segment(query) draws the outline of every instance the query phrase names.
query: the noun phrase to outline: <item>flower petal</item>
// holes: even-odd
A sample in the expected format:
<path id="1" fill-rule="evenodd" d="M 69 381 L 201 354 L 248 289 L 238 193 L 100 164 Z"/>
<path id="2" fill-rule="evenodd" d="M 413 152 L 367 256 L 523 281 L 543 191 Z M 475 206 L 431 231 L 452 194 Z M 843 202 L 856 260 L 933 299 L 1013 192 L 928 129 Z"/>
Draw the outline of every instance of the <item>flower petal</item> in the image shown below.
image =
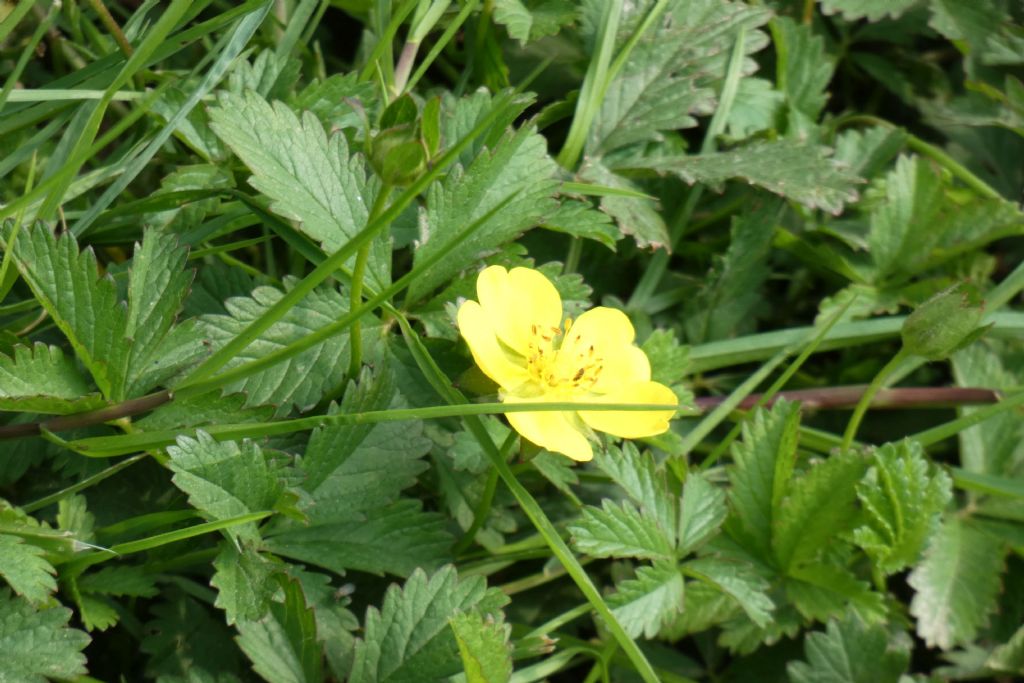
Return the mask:
<path id="1" fill-rule="evenodd" d="M 477 280 L 477 292 L 480 303 L 491 321 L 501 341 L 524 356 L 530 356 L 529 346 L 533 325 L 537 325 L 539 330 L 558 327 L 562 320 L 562 306 L 560 296 L 552 283 L 539 271 L 527 268 L 517 267 L 508 272 L 503 266 L 490 266 L 480 273 Z"/>
<path id="2" fill-rule="evenodd" d="M 463 303 L 458 310 L 457 319 L 460 331 L 467 343 L 475 361 L 482 371 L 504 388 L 513 389 L 519 386 L 529 378 L 525 367 L 513 362 L 499 344 L 491 319 L 477 302 L 469 300 Z"/>
<path id="3" fill-rule="evenodd" d="M 575 415 L 569 412 L 544 411 L 546 412 L 511 412 L 505 414 L 513 428 L 526 439 L 550 451 L 560 453 L 576 461 L 590 461 L 593 456 L 592 448 L 587 438 L 575 423 Z M 506 403 L 522 403 L 511 397 L 506 397 Z"/>
<path id="4" fill-rule="evenodd" d="M 625 438 L 637 438 L 661 434 L 669 429 L 669 421 L 675 414 L 678 400 L 673 391 L 665 385 L 650 381 L 623 386 L 619 390 L 591 399 L 596 403 L 629 403 L 664 404 L 671 407 L 663 411 L 579 411 L 579 415 L 585 423 L 594 429 Z"/>
<path id="5" fill-rule="evenodd" d="M 591 389 L 594 393 L 603 394 L 618 391 L 621 387 L 650 381 L 651 371 L 649 360 L 643 350 L 631 344 L 614 353 L 610 351 L 602 360 L 601 369 L 596 381 Z"/>

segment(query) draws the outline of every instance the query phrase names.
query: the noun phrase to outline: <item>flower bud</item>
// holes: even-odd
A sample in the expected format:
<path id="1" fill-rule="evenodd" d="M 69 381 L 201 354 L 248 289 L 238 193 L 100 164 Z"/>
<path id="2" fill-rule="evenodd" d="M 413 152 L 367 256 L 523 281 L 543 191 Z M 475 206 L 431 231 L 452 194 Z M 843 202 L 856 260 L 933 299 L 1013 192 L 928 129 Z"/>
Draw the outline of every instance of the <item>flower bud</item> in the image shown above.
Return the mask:
<path id="1" fill-rule="evenodd" d="M 984 313 L 984 303 L 976 286 L 969 282 L 961 282 L 937 294 L 922 304 L 906 319 L 901 332 L 903 344 L 907 351 L 930 360 L 942 360 L 978 337 L 978 325 Z"/>

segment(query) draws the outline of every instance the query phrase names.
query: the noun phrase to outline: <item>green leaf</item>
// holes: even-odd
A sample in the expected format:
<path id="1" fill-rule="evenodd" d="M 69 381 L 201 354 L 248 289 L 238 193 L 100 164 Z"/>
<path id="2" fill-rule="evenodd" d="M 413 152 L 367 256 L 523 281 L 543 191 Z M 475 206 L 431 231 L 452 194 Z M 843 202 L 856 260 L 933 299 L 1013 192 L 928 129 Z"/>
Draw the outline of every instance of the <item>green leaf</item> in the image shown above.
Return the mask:
<path id="1" fill-rule="evenodd" d="M 753 77 L 740 78 L 735 98 L 726 123 L 726 130 L 729 137 L 735 139 L 744 139 L 758 132 L 775 128 L 786 98 L 785 94 L 775 89 L 773 83 L 765 79 Z"/>
<path id="2" fill-rule="evenodd" d="M 684 306 L 684 327 L 688 340 L 694 344 L 731 337 L 740 332 L 753 329 L 754 313 L 761 307 L 762 299 L 761 289 L 769 273 L 766 261 L 771 249 L 775 225 L 781 214 L 781 204 L 776 201 L 768 201 L 732 220 L 730 244 L 724 255 L 715 257 L 715 262 L 696 294 L 687 300 Z"/>
<path id="3" fill-rule="evenodd" d="M 878 278 L 908 276 L 923 267 L 943 232 L 936 226 L 941 223 L 944 197 L 941 179 L 932 164 L 917 157 L 900 156 L 892 170 L 872 187 L 869 242 L 870 252 L 878 270 Z"/>
<path id="4" fill-rule="evenodd" d="M 865 18 L 869 21 L 874 22 L 887 17 L 893 19 L 897 18 L 916 5 L 920 4 L 922 0 L 822 0 L 822 11 L 826 14 L 836 14 L 841 13 L 844 18 L 849 21 Z"/>
<path id="5" fill-rule="evenodd" d="M 985 662 L 985 666 L 998 671 L 1024 675 L 1024 625 L 1013 634 L 1009 641 L 995 648 Z"/>
<path id="6" fill-rule="evenodd" d="M 729 497 L 735 515 L 727 521 L 727 529 L 730 535 L 763 559 L 772 558 L 772 520 L 788 484 L 796 454 L 796 445 L 800 416 L 798 404 L 779 401 L 769 410 L 758 409 L 751 418 L 743 423 L 741 440 L 732 445 L 733 465 L 728 469 L 732 486 Z"/>
<path id="7" fill-rule="evenodd" d="M 468 225 L 480 219 L 511 197 L 502 209 L 488 219 L 468 238 L 447 252 L 446 256 L 411 283 L 408 292 L 410 300 L 419 299 L 480 258 L 532 226 L 542 222 L 545 216 L 555 211 L 557 204 L 553 197 L 559 184 L 554 177 L 556 165 L 548 155 L 546 142 L 531 125 L 505 135 L 491 147 L 482 151 L 465 170 L 456 164 L 442 182 L 432 185 L 428 191 L 426 220 L 422 224 L 419 245 L 414 254 L 414 266 L 448 248 L 450 240 Z"/>
<path id="8" fill-rule="evenodd" d="M 930 0 L 932 15 L 928 25 L 952 41 L 965 41 L 966 47 L 961 49 L 984 64 L 1021 64 L 1024 42 L 1019 21 L 1015 22 L 1007 4 L 1000 0 L 982 0 L 970 3 L 962 3 L 955 0 Z"/>
<path id="9" fill-rule="evenodd" d="M 626 500 L 618 504 L 606 499 L 601 509 L 591 506 L 584 507 L 580 519 L 569 526 L 575 548 L 594 557 L 608 557 L 658 559 L 674 559 L 675 553 L 673 540 L 653 517 L 642 512 Z"/>
<path id="10" fill-rule="evenodd" d="M 267 543 L 274 552 L 339 571 L 347 568 L 408 576 L 416 566 L 438 567 L 449 557 L 450 536 L 444 532 L 439 515 L 422 512 L 420 501 L 399 500 L 400 492 L 416 483 L 416 476 L 428 467 L 422 459 L 432 443 L 422 436 L 423 423 L 416 421 L 369 424 L 335 425 L 314 430 L 299 466 L 306 476 L 302 486 L 310 496 L 305 510 L 309 523 L 282 522 L 269 529 Z M 357 385 L 350 385 L 340 406 L 332 406 L 328 414 L 373 411 L 404 405 L 389 370 L 383 369 L 374 374 L 365 368 Z"/>
<path id="11" fill-rule="evenodd" d="M 626 441 L 621 448 L 611 447 L 604 451 L 599 451 L 595 458 L 595 464 L 622 488 L 645 516 L 656 521 L 662 535 L 670 540 L 673 545 L 677 542 L 678 502 L 670 487 L 668 476 L 664 468 L 657 465 L 651 453 L 647 452 L 641 453 L 633 443 Z"/>
<path id="12" fill-rule="evenodd" d="M 786 592 L 793 605 L 805 618 L 823 621 L 841 615 L 851 606 L 866 621 L 877 622 L 883 620 L 887 612 L 883 595 L 873 591 L 868 583 L 859 579 L 847 568 L 822 562 L 803 565 L 792 569 L 785 583 Z"/>
<path id="13" fill-rule="evenodd" d="M 118 299 L 116 287 L 111 277 L 99 275 L 95 257 L 91 249 L 79 253 L 77 242 L 69 232 L 56 238 L 42 222 L 22 228 L 15 250 L 19 269 L 25 281 L 54 322 L 71 343 L 77 356 L 90 372 L 103 395 L 116 401 L 124 397 L 129 348 L 124 339 L 126 324 L 126 308 Z"/>
<path id="14" fill-rule="evenodd" d="M 0 533 L 0 574 L 16 592 L 34 604 L 45 604 L 57 587 L 54 577 L 56 571 L 43 557 L 44 549 L 29 543 L 17 536 Z"/>
<path id="15" fill-rule="evenodd" d="M 233 634 L 219 614 L 215 618 L 207 607 L 191 597 L 172 591 L 169 598 L 153 606 L 151 610 L 153 618 L 145 624 L 139 650 L 149 656 L 145 670 L 148 677 L 171 681 L 216 681 L 220 683 L 231 683 L 238 680 L 233 674 L 241 672 L 242 659 L 233 640 Z"/>
<path id="16" fill-rule="evenodd" d="M 90 638 L 84 632 L 66 627 L 73 613 L 65 607 L 51 607 L 36 611 L 26 600 L 12 596 L 6 588 L 0 588 L 0 652 L 4 653 L 0 666 L 0 676 L 3 680 L 21 683 L 45 683 L 50 677 L 70 679 L 86 673 L 86 657 L 80 652 L 90 643 Z"/>
<path id="17" fill-rule="evenodd" d="M 622 235 L 608 214 L 594 208 L 586 202 L 567 199 L 563 199 L 558 207 L 544 218 L 544 228 L 575 236 L 594 240 L 613 250 L 617 241 Z"/>
<path id="18" fill-rule="evenodd" d="M 748 54 L 758 51 L 767 44 L 763 34 L 751 30 L 769 21 L 770 13 L 764 9 L 737 2 L 716 2 L 708 0 L 675 3 L 663 19 L 647 30 L 632 50 L 626 63 L 607 87 L 589 133 L 586 147 L 588 156 L 597 156 L 634 143 L 661 140 L 660 132 L 692 127 L 697 124 L 694 116 L 710 114 L 714 110 L 717 84 L 724 76 L 730 50 L 740 29 L 748 29 L 744 46 Z"/>
<path id="19" fill-rule="evenodd" d="M 764 627 L 771 621 L 774 604 L 767 594 L 769 584 L 749 567 L 740 563 L 711 557 L 688 561 L 683 567 L 688 575 L 693 576 L 732 598 L 757 627 Z"/>
<path id="20" fill-rule="evenodd" d="M 801 24 L 784 16 L 776 19 L 772 26 L 778 52 L 784 56 L 784 71 L 779 74 L 780 88 L 785 91 L 790 108 L 796 115 L 796 120 L 790 119 L 789 133 L 801 132 L 813 128 L 828 100 L 827 88 L 831 80 L 834 67 L 833 59 L 826 53 L 824 39 L 815 33 L 810 24 Z"/>
<path id="21" fill-rule="evenodd" d="M 825 632 L 808 633 L 804 643 L 806 661 L 790 662 L 787 667 L 791 683 L 898 683 L 910 662 L 910 641 L 904 634 L 895 639 L 882 625 L 866 625 L 853 614 L 840 621 L 833 620 L 828 623 Z"/>
<path id="22" fill-rule="evenodd" d="M 728 510 L 725 500 L 725 493 L 697 472 L 690 472 L 685 481 L 679 515 L 678 536 L 678 552 L 681 557 L 695 550 L 716 534 L 726 518 Z"/>
<path id="23" fill-rule="evenodd" d="M 647 639 L 653 639 L 664 626 L 672 621 L 682 609 L 684 596 L 684 581 L 674 561 L 660 561 L 651 566 L 642 566 L 637 569 L 635 578 L 622 581 L 617 584 L 615 593 L 608 596 L 607 603 L 630 637 L 637 638 L 642 634 Z"/>
<path id="24" fill-rule="evenodd" d="M 670 242 L 667 226 L 656 201 L 646 197 L 615 194 L 608 194 L 600 197 L 600 209 L 615 219 L 622 234 L 632 236 L 640 248 L 669 248 Z M 586 159 L 579 172 L 579 178 L 594 183 L 622 190 L 639 191 L 639 187 L 629 179 L 612 171 L 598 161 Z"/>
<path id="25" fill-rule="evenodd" d="M 652 380 L 668 385 L 676 384 L 686 377 L 689 369 L 689 356 L 690 348 L 680 344 L 677 336 L 669 330 L 663 329 L 655 329 L 647 338 L 641 346 L 651 365 Z"/>
<path id="26" fill-rule="evenodd" d="M 211 127 L 254 174 L 249 181 L 252 186 L 272 200 L 271 209 L 276 213 L 298 222 L 300 230 L 319 243 L 327 253 L 336 251 L 367 225 L 371 205 L 380 190 L 379 182 L 366 174 L 364 157 L 350 153 L 346 137 L 339 132 L 328 136 L 316 116 L 307 112 L 300 117 L 282 102 L 269 103 L 256 93 L 249 91 L 243 95 L 222 93 L 217 106 L 210 110 Z M 380 286 L 385 283 L 388 267 L 384 260 L 390 253 L 379 240 L 368 266 Z"/>
<path id="27" fill-rule="evenodd" d="M 861 179 L 843 165 L 828 157 L 827 148 L 792 140 L 784 139 L 771 142 L 758 142 L 728 151 L 691 156 L 665 156 L 631 162 L 630 166 L 677 175 L 688 183 L 719 184 L 730 179 L 740 179 L 812 208 L 822 209 L 838 215 L 845 204 L 858 200 L 857 186 Z"/>
<path id="28" fill-rule="evenodd" d="M 147 230 L 141 245 L 136 244 L 129 279 L 127 317 L 124 336 L 131 341 L 127 395 L 132 396 L 145 392 L 155 384 L 147 369 L 168 351 L 163 343 L 182 307 L 194 274 L 184 268 L 189 250 L 179 246 L 176 236 L 155 230 Z M 168 377 L 178 368 L 170 367 L 163 370 Z M 198 338 L 193 338 L 194 346 L 201 348 Z"/>
<path id="29" fill-rule="evenodd" d="M 93 595 L 81 595 L 77 601 L 81 620 L 84 627 L 90 632 L 97 630 L 102 632 L 117 624 L 120 620 L 120 615 L 111 600 Z"/>
<path id="30" fill-rule="evenodd" d="M 522 45 L 542 37 L 555 34 L 564 26 L 574 19 L 577 11 L 573 3 L 567 0 L 495 0 L 493 14 L 494 22 L 505 26 L 510 36 Z"/>
<path id="31" fill-rule="evenodd" d="M 986 624 L 990 613 L 996 609 L 1005 559 L 1005 550 L 1002 542 L 971 523 L 956 516 L 946 518 L 936 534 L 932 536 L 924 557 L 909 576 L 908 582 L 916 591 L 909 610 L 917 620 L 917 634 L 931 647 L 950 648 L 958 644 L 968 643 L 975 638 L 980 627 Z"/>
<path id="32" fill-rule="evenodd" d="M 248 547 L 242 547 L 240 552 L 232 543 L 222 543 L 220 551 L 213 563 L 215 572 L 209 583 L 219 591 L 214 605 L 225 611 L 226 622 L 230 625 L 243 621 L 255 621 L 263 617 L 269 608 L 270 600 L 278 588 L 273 576 L 280 567 L 269 562 L 256 551 Z"/>
<path id="33" fill-rule="evenodd" d="M 841 454 L 834 454 L 812 466 L 808 471 L 793 479 L 787 494 L 778 507 L 773 526 L 773 554 L 784 573 L 793 567 L 810 561 L 827 549 L 831 540 L 850 530 L 857 520 L 857 484 L 864 475 L 866 467 L 865 459 L 858 453 L 849 451 Z"/>
<path id="34" fill-rule="evenodd" d="M 286 470 L 282 463 L 276 462 L 251 441 L 233 442 L 218 442 L 205 432 L 199 430 L 194 438 L 182 436 L 177 439 L 176 445 L 167 448 L 170 469 L 174 472 L 173 483 L 188 495 L 190 504 L 210 520 L 221 520 L 249 513 L 274 509 L 283 496 Z M 254 543 L 259 542 L 260 536 L 253 522 L 231 528 L 228 534 Z"/>
<path id="35" fill-rule="evenodd" d="M 313 606 L 308 604 L 302 586 L 297 579 L 280 581 L 284 591 L 284 602 L 274 602 L 270 607 L 270 615 L 258 621 L 246 620 L 236 624 L 239 631 L 238 644 L 252 662 L 254 671 L 271 683 L 318 683 L 323 680 L 322 670 L 322 647 L 318 639 L 317 623 Z"/>
<path id="36" fill-rule="evenodd" d="M 340 334 L 324 341 L 296 355 L 229 384 L 224 389 L 225 393 L 244 392 L 247 396 L 247 405 L 275 405 L 281 413 L 290 412 L 291 406 L 305 411 L 316 405 L 324 395 L 342 383 L 348 363 L 348 334 Z M 327 287 L 321 287 L 312 292 L 223 367 L 225 371 L 268 355 L 335 321 L 347 312 L 348 304 L 337 291 Z M 225 301 L 228 315 L 203 315 L 198 324 L 210 341 L 211 349 L 215 351 L 232 339 L 281 299 L 282 291 L 272 287 L 256 287 L 249 297 L 232 298 Z M 367 319 L 363 326 L 364 340 L 371 340 L 374 328 Z M 284 284 L 289 289 L 295 281 L 288 278 Z"/>
<path id="37" fill-rule="evenodd" d="M 475 610 L 455 614 L 449 621 L 457 642 L 467 683 L 506 683 L 510 680 L 513 669 L 510 637 L 511 627 L 503 622 L 502 615 L 485 617 Z"/>
<path id="38" fill-rule="evenodd" d="M 1024 467 L 1024 428 L 1018 415 L 1008 411 L 994 416 L 981 423 L 960 432 L 960 458 L 964 468 L 970 472 L 1014 477 L 1020 477 Z M 990 388 L 999 391 L 1011 390 L 1020 385 L 1020 381 L 1004 362 L 997 351 L 984 344 L 974 344 L 954 354 L 951 358 L 954 377 L 959 386 Z M 959 410 L 966 417 L 980 408 L 964 407 Z"/>
<path id="39" fill-rule="evenodd" d="M 97 571 L 85 574 L 77 579 L 77 587 L 81 593 L 91 593 L 101 595 L 137 597 L 153 597 L 159 592 L 155 584 L 155 576 L 146 572 L 142 567 L 126 565 L 119 565 L 105 567 Z"/>
<path id="40" fill-rule="evenodd" d="M 281 527 L 269 532 L 265 545 L 272 552 L 339 572 L 347 569 L 407 576 L 416 568 L 435 568 L 450 558 L 452 538 L 440 514 L 423 511 L 421 501 L 404 499 L 385 507 L 367 511 L 360 518 L 352 517 L 337 521 L 314 522 L 308 527 Z"/>
<path id="41" fill-rule="evenodd" d="M 9 411 L 58 414 L 82 412 L 100 407 L 105 403 L 99 395 L 89 392 L 89 386 L 75 366 L 73 359 L 65 356 L 59 348 L 37 342 L 31 347 L 16 345 L 13 350 L 13 358 L 0 353 L 0 410 Z"/>
<path id="42" fill-rule="evenodd" d="M 906 440 L 897 444 L 888 444 L 872 453 L 873 464 L 857 487 L 857 495 L 865 512 L 866 522 L 854 531 L 853 539 L 872 559 L 881 571 L 887 574 L 895 573 L 917 561 L 929 537 L 937 527 L 943 509 L 952 497 L 951 480 L 942 470 L 935 469 L 931 472 L 920 445 L 915 441 Z"/>
<path id="43" fill-rule="evenodd" d="M 458 613 L 477 607 L 482 615 L 494 615 L 507 598 L 492 589 L 487 589 L 484 579 L 478 576 L 460 580 L 454 568 L 447 565 L 429 578 L 423 570 L 417 569 L 400 589 L 396 584 L 389 587 L 379 610 L 375 607 L 368 608 L 364 626 L 364 637 L 357 641 L 353 666 L 349 681 L 355 683 L 415 682 L 436 680 L 458 673 L 462 668 L 455 635 L 449 625 L 449 620 Z"/>

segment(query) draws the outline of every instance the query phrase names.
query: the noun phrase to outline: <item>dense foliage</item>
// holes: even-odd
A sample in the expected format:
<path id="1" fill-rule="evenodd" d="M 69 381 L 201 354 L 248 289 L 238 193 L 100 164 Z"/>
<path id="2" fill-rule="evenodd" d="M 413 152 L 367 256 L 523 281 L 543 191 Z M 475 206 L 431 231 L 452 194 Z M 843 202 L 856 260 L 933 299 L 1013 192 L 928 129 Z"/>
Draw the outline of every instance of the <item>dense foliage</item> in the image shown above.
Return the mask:
<path id="1" fill-rule="evenodd" d="M 92 680 L 225 681 L 765 681 L 874 683 L 1024 677 L 1024 317 L 1019 298 L 1024 285 L 1024 6 L 1012 0 L 255 0 L 4 0 L 0 19 L 0 681 Z M 682 405 L 668 432 L 631 441 L 595 436 L 593 461 L 579 463 L 531 444 L 508 426 L 497 386 L 476 367 L 455 321 L 485 264 L 536 269 L 553 282 L 570 317 L 598 304 L 626 312 L 657 382 L 674 390 Z"/>

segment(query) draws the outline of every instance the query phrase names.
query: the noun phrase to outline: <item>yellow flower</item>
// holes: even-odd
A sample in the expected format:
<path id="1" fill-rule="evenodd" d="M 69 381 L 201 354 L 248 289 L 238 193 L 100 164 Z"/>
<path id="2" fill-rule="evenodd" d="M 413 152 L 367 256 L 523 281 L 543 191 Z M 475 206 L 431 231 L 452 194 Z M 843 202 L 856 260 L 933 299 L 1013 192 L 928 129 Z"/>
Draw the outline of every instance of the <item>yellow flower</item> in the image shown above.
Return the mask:
<path id="1" fill-rule="evenodd" d="M 651 380 L 650 364 L 644 352 L 634 344 L 635 332 L 627 316 L 619 310 L 599 306 L 587 311 L 574 322 L 563 318 L 561 298 L 552 283 L 539 271 L 519 267 L 508 271 L 499 265 L 483 269 L 477 280 L 478 301 L 465 301 L 458 310 L 458 325 L 479 368 L 500 386 L 501 401 L 508 403 L 537 402 L 572 402 L 665 404 L 666 410 L 648 411 L 509 412 L 505 416 L 521 435 L 538 445 L 581 462 L 593 458 L 590 440 L 591 429 L 626 438 L 653 436 L 665 432 L 679 402 L 670 388 Z"/>

